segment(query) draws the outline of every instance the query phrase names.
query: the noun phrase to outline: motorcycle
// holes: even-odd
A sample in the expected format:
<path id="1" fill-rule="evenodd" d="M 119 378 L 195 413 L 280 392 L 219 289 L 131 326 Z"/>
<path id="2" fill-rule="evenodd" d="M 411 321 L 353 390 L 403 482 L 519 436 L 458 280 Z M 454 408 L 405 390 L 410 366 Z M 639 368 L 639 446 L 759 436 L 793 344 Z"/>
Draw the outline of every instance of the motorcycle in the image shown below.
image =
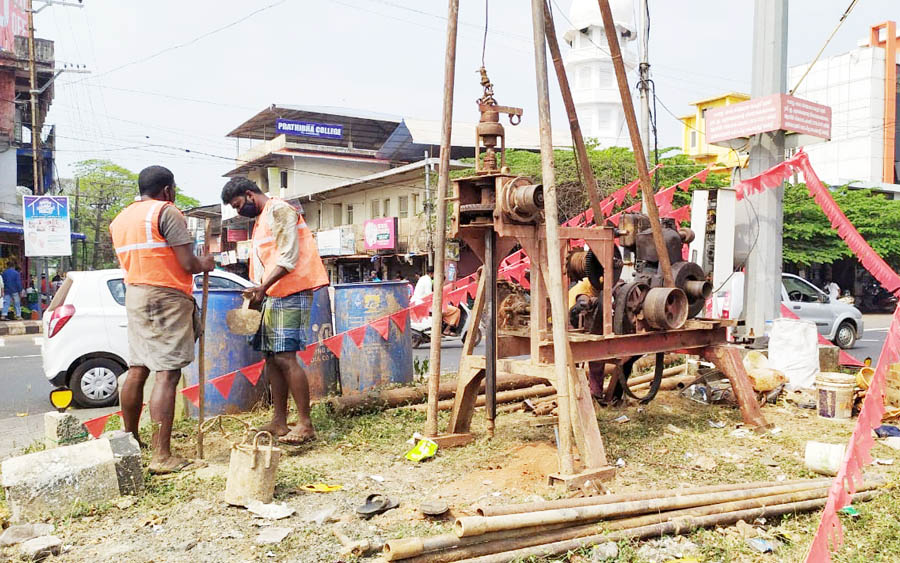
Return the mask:
<path id="1" fill-rule="evenodd" d="M 449 335 L 445 334 L 442 335 L 442 342 L 447 341 L 459 340 L 464 343 L 471 327 L 471 312 L 467 304 L 460 303 L 460 319 L 456 328 Z M 419 320 L 410 324 L 412 341 L 413 348 L 418 348 L 431 342 L 432 320 L 430 316 Z M 483 334 L 482 326 L 477 326 L 474 335 L 474 345 L 477 346 L 481 341 Z"/>

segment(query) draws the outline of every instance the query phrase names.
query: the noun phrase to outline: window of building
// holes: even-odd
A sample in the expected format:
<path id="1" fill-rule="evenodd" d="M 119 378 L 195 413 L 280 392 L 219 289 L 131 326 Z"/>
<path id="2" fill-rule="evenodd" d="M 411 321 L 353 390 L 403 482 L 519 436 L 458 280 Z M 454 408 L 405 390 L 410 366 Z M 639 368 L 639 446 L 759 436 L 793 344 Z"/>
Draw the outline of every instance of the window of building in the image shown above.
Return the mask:
<path id="1" fill-rule="evenodd" d="M 408 196 L 398 196 L 398 216 L 401 218 L 408 218 Z"/>
<path id="2" fill-rule="evenodd" d="M 691 131 L 690 136 L 690 146 L 694 149 L 697 145 L 697 132 L 695 131 Z"/>
<path id="3" fill-rule="evenodd" d="M 383 200 L 383 217 L 387 217 L 391 216 L 391 199 L 387 198 Z"/>
<path id="4" fill-rule="evenodd" d="M 333 217 L 332 215 L 333 222 L 333 226 L 338 226 L 342 224 L 342 204 L 333 204 Z"/>
<path id="5" fill-rule="evenodd" d="M 370 219 L 374 219 L 380 217 L 380 201 L 376 199 L 372 199 L 370 203 Z"/>
<path id="6" fill-rule="evenodd" d="M 354 222 L 353 211 L 354 211 L 353 206 L 354 208 L 353 204 L 347 204 L 347 224 L 353 224 Z"/>

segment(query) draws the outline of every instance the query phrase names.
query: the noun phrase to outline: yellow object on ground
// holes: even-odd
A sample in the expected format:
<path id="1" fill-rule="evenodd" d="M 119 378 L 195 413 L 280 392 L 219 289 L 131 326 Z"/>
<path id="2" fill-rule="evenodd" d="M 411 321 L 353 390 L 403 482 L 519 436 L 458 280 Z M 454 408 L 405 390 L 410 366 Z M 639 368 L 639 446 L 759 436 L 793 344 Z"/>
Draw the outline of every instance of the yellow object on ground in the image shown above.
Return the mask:
<path id="1" fill-rule="evenodd" d="M 305 491 L 312 492 L 325 493 L 338 491 L 342 489 L 342 485 L 329 485 L 325 483 L 318 482 L 303 485 L 299 488 Z"/>
<path id="2" fill-rule="evenodd" d="M 406 460 L 417 462 L 434 456 L 438 448 L 438 444 L 432 440 L 426 439 L 422 439 L 410 450 L 405 454 Z"/>

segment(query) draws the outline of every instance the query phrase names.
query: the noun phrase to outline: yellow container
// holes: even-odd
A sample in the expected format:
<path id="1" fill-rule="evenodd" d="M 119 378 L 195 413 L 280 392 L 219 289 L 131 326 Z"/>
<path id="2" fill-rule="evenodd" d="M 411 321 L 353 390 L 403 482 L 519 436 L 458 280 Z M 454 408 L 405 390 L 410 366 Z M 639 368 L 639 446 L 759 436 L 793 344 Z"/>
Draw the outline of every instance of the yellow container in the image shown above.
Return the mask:
<path id="1" fill-rule="evenodd" d="M 818 397 L 818 415 L 824 418 L 845 420 L 851 417 L 856 381 L 856 376 L 837 372 L 821 372 L 816 378 L 816 386 Z"/>

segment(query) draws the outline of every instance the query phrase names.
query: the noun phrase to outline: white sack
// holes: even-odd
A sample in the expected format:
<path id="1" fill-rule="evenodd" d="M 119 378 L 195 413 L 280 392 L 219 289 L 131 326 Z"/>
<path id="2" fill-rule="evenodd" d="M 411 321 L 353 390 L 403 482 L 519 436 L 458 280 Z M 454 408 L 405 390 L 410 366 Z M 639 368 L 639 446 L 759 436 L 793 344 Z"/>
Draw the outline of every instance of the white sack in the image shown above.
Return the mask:
<path id="1" fill-rule="evenodd" d="M 802 388 L 810 389 L 814 387 L 815 378 L 819 371 L 819 359 L 817 330 L 814 322 L 792 319 L 780 318 L 773 321 L 769 342 L 769 367 L 783 372 L 787 379 L 786 388 L 793 391 Z"/>

